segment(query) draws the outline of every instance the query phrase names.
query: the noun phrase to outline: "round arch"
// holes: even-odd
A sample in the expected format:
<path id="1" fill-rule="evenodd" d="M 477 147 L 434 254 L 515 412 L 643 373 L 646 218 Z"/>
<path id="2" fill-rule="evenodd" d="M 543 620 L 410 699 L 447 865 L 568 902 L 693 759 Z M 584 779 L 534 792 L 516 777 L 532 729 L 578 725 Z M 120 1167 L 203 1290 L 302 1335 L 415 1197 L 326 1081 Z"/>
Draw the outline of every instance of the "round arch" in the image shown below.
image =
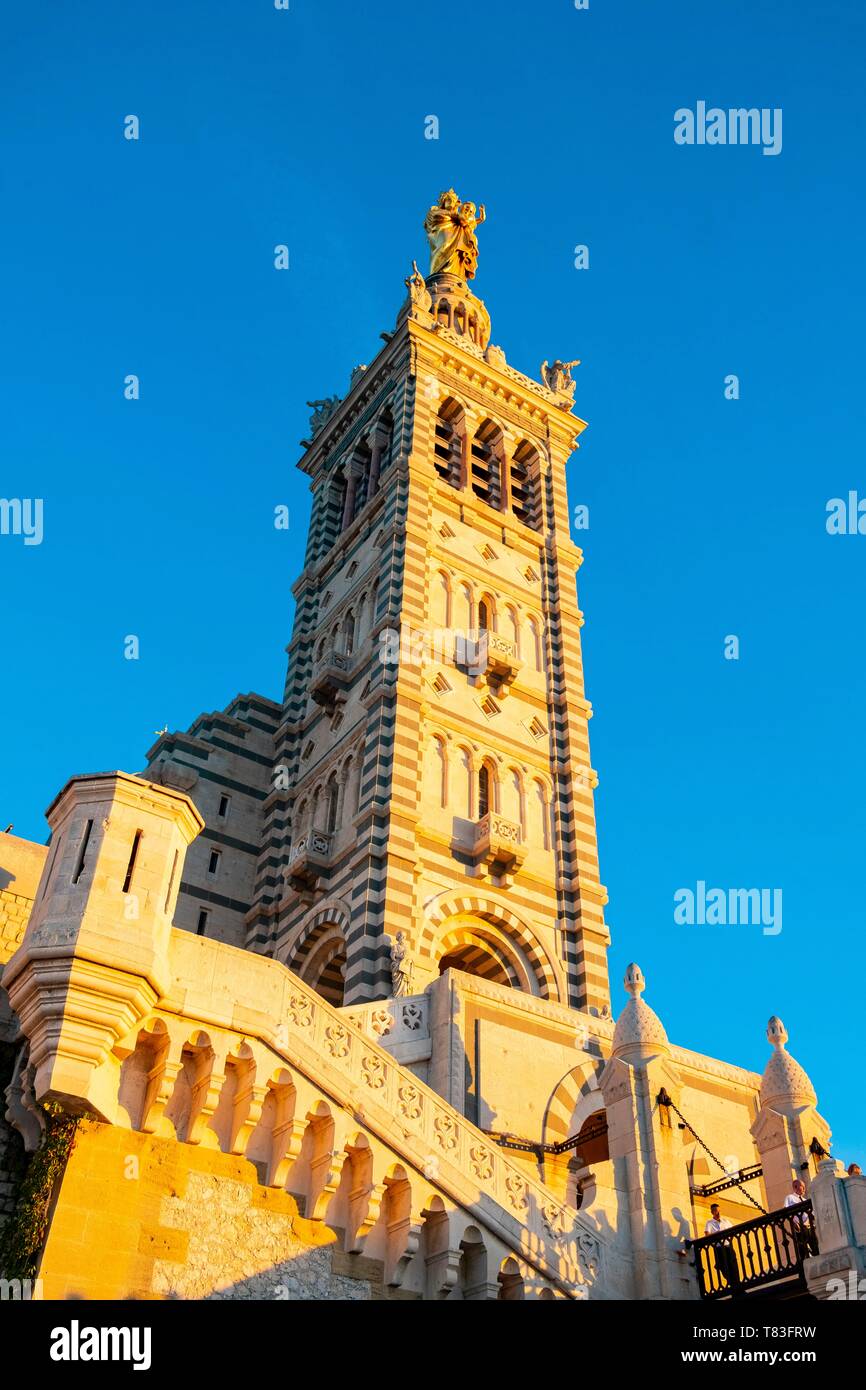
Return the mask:
<path id="1" fill-rule="evenodd" d="M 600 1109 L 604 1109 L 604 1102 L 599 1088 L 598 1077 L 603 1064 L 590 1059 L 579 1063 L 564 1075 L 552 1092 L 545 1109 L 543 1120 L 542 1141 L 549 1144 L 560 1142 L 577 1132 L 588 1117 Z"/>
<path id="2" fill-rule="evenodd" d="M 346 954 L 350 917 L 345 905 L 340 899 L 331 899 L 317 905 L 300 924 L 287 948 L 278 955 L 288 967 L 332 1004 L 339 1007 L 343 1002 L 343 989 L 345 978 Z"/>
<path id="3" fill-rule="evenodd" d="M 532 992 L 530 980 L 518 957 L 490 933 L 478 929 L 478 923 L 470 917 L 455 919 L 439 941 L 438 969 L 440 974 L 450 967 L 501 985 Z"/>
<path id="4" fill-rule="evenodd" d="M 488 946 L 494 946 L 503 961 L 507 960 L 520 982 L 514 986 L 529 993 L 558 1002 L 565 1002 L 566 996 L 562 974 L 539 942 L 533 930 L 514 913 L 497 900 L 489 897 L 447 894 L 428 905 L 425 923 L 419 942 L 419 957 L 435 964 L 444 954 L 441 948 L 442 941 L 451 931 L 461 928 L 475 932 Z"/>

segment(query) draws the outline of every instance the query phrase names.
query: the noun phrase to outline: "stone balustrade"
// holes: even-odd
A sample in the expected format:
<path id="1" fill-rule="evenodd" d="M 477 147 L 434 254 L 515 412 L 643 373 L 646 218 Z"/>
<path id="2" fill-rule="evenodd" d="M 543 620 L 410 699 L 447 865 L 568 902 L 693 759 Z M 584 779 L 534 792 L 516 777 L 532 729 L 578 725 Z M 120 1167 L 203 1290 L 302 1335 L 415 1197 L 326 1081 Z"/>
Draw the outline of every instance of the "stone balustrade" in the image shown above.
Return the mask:
<path id="1" fill-rule="evenodd" d="M 343 1011 L 348 1019 L 366 1036 L 378 1041 L 395 1059 L 405 1065 L 428 1060 L 431 1055 L 432 1041 L 430 1026 L 430 1001 L 426 993 L 374 1002 L 369 1004 L 347 1008 Z"/>
<path id="2" fill-rule="evenodd" d="M 494 812 L 490 812 L 476 824 L 473 854 L 476 860 L 486 863 L 493 873 L 502 874 L 518 868 L 525 860 L 528 851 L 519 825 Z"/>
<path id="3" fill-rule="evenodd" d="M 607 1296 L 606 1244 L 592 1221 L 565 1205 L 376 1042 L 430 1030 L 417 997 L 356 1009 L 335 1009 L 278 962 L 173 928 L 169 945 L 170 988 L 110 1047 L 100 1021 L 101 993 L 111 994 L 104 972 L 85 971 L 63 1007 L 64 1028 L 39 1026 L 39 1012 L 57 1015 L 57 993 L 43 986 L 46 961 L 43 943 L 36 973 L 29 978 L 26 941 L 14 973 L 13 998 L 26 998 L 28 1030 L 41 1040 L 39 1077 L 63 1075 L 74 1086 L 81 1068 L 53 1064 L 45 1055 L 47 1036 L 59 1051 L 73 1035 L 76 1058 L 86 1053 L 99 1074 L 84 1096 L 51 1091 L 51 1097 L 72 1110 L 93 1110 L 92 1096 L 101 1098 L 100 1118 L 131 1130 L 244 1157 L 254 1164 L 262 1183 L 297 1195 L 305 1216 L 343 1232 L 344 1249 L 382 1260 L 387 1284 L 434 1297 L 448 1296 L 472 1246 L 477 1289 L 470 1297 L 496 1297 L 505 1278 L 540 1297 Z M 28 1078 L 37 1102 L 43 1099 L 33 1066 Z"/>

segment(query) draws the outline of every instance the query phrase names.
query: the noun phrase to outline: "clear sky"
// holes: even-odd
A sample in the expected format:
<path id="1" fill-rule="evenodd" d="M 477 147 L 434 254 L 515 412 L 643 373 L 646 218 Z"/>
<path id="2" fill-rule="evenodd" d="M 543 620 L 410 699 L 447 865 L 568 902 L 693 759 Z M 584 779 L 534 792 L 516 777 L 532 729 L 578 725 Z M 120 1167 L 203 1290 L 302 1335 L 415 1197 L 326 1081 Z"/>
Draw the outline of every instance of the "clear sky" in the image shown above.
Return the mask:
<path id="1" fill-rule="evenodd" d="M 857 0 L 731 0 L 727 3 L 541 0 L 427 4 L 294 0 L 286 13 L 267 0 L 157 0 L 144 6 L 91 0 L 86 5 L 4 6 L 2 289 L 0 496 L 45 499 L 43 544 L 0 535 L 2 630 L 0 824 L 43 841 L 44 809 L 71 773 L 141 766 L 156 729 L 181 727 L 245 689 L 279 699 L 308 513 L 307 481 L 295 470 L 312 398 L 345 391 L 351 366 L 373 358 L 400 305 L 412 256 L 424 263 L 423 215 L 442 187 L 487 205 L 476 288 L 511 364 L 534 375 L 542 358 L 578 358 L 576 410 L 590 424 L 569 467 L 571 500 L 590 507 L 580 584 L 603 880 L 609 888 L 615 1013 L 628 960 L 642 965 L 650 1001 L 676 1042 L 761 1071 L 768 1015 L 780 1013 L 834 1130 L 837 1156 L 866 1160 L 862 1075 L 864 879 L 864 580 L 866 536 L 828 536 L 827 500 L 866 488 L 863 448 L 864 13 Z M 783 150 L 674 144 L 674 111 L 697 105 L 783 109 Z M 781 889 L 784 928 L 676 924 L 673 894 L 702 880 L 710 887 Z M 273 269 L 275 244 L 290 246 L 290 271 Z M 289 532 L 273 529 L 273 508 L 290 506 Z M 127 374 L 140 376 L 140 400 L 123 399 Z M 140 660 L 123 659 L 126 635 L 140 637 Z M 140 140 L 123 139 L 127 115 L 140 117 Z M 574 269 L 575 245 L 589 246 L 589 270 Z M 725 636 L 739 637 L 739 660 L 724 659 Z M 424 139 L 427 116 L 439 117 L 439 140 Z M 728 375 L 739 377 L 739 400 L 724 398 Z"/>

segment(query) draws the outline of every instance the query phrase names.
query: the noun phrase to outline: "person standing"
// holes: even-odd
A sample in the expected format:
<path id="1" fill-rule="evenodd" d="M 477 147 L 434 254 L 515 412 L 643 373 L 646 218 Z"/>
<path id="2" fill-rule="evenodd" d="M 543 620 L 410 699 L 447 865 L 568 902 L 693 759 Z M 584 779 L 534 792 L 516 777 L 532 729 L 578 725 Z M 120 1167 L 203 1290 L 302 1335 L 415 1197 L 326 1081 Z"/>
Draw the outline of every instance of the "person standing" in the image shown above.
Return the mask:
<path id="1" fill-rule="evenodd" d="M 730 1240 L 721 1242 L 713 1247 L 717 1272 L 729 1289 L 739 1282 L 737 1260 Z M 719 1203 L 711 1203 L 711 1216 L 705 1224 L 704 1236 L 715 1235 L 732 1228 L 732 1222 L 721 1215 Z"/>

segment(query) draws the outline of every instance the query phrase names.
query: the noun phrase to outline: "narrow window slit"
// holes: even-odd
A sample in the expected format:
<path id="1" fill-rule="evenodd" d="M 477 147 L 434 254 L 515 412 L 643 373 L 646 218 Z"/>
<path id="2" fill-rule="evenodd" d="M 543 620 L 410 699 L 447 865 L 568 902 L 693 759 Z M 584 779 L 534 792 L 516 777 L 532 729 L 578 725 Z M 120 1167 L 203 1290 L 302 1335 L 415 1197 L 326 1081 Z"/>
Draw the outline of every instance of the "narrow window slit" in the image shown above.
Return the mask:
<path id="1" fill-rule="evenodd" d="M 78 883 L 85 867 L 86 855 L 93 824 L 92 819 L 89 819 L 86 824 L 72 880 L 73 885 Z"/>
<path id="2" fill-rule="evenodd" d="M 125 878 L 122 891 L 125 893 L 129 892 L 132 878 L 136 863 L 139 848 L 143 832 L 139 829 L 135 833 Z"/>
<path id="3" fill-rule="evenodd" d="M 164 911 L 167 913 L 170 905 L 178 862 L 179 852 L 177 849 L 175 852 L 165 903 Z"/>

